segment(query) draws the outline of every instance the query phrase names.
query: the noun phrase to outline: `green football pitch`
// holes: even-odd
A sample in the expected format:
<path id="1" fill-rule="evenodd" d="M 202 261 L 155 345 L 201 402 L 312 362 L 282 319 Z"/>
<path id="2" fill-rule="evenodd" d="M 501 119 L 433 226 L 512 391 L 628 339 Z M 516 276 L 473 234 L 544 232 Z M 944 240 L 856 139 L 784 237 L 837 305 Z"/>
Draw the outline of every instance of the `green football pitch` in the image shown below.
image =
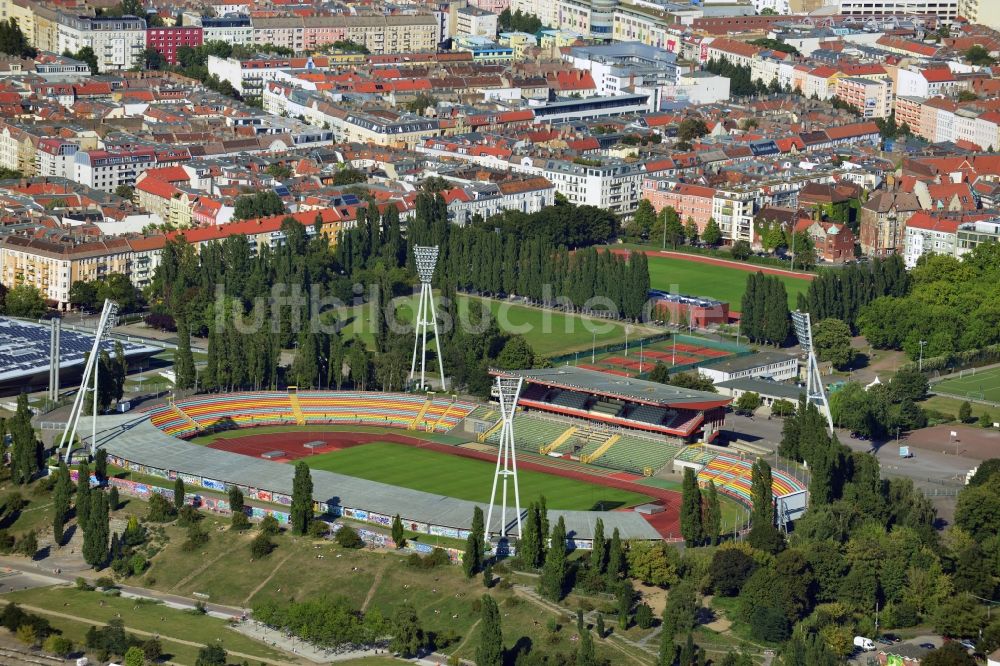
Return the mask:
<path id="1" fill-rule="evenodd" d="M 489 500 L 495 465 L 486 461 L 461 457 L 401 444 L 374 442 L 340 450 L 303 458 L 310 467 L 388 484 L 486 504 Z M 651 499 L 646 495 L 539 472 L 519 470 L 518 476 L 521 505 L 525 506 L 545 495 L 548 508 L 564 510 L 606 510 L 645 503 Z M 513 498 L 513 490 L 509 488 L 509 498 Z"/>
<path id="2" fill-rule="evenodd" d="M 705 297 L 728 302 L 733 310 L 739 311 L 748 275 L 756 268 L 748 265 L 749 270 L 698 262 L 674 257 L 648 256 L 650 279 L 652 288 L 679 294 Z M 780 275 L 779 279 L 785 286 L 790 308 L 796 307 L 798 294 L 807 291 L 810 280 Z"/>
<path id="3" fill-rule="evenodd" d="M 993 368 L 984 370 L 971 369 L 963 371 L 960 376 L 938 382 L 932 385 L 932 392 L 954 395 L 959 397 L 983 400 L 994 402 L 1000 402 L 1000 368 Z"/>

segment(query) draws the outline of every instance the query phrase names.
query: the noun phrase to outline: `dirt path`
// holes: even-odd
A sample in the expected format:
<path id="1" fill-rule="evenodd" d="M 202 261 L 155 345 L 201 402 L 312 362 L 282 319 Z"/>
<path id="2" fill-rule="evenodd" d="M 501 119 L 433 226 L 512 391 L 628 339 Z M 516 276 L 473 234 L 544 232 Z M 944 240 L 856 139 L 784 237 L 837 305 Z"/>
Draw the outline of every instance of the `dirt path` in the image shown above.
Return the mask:
<path id="1" fill-rule="evenodd" d="M 21 608 L 33 612 L 63 619 L 86 623 L 101 627 L 107 626 L 106 622 L 85 618 L 75 615 L 53 611 L 38 607 L 22 604 L 17 604 Z M 158 637 L 160 640 L 198 648 L 203 648 L 204 644 L 133 628 L 126 625 L 125 630 L 141 636 Z M 257 662 L 271 664 L 275 666 L 299 666 L 294 662 L 281 661 L 231 650 L 227 650 L 228 656 L 234 656 Z"/>
<path id="2" fill-rule="evenodd" d="M 365 612 L 368 606 L 372 600 L 383 577 L 384 572 L 388 565 L 388 562 L 383 562 L 383 565 L 377 570 L 369 590 L 360 608 L 361 612 Z"/>
<path id="3" fill-rule="evenodd" d="M 171 589 L 174 590 L 179 590 L 186 584 L 213 565 L 220 559 L 228 553 L 228 551 L 223 551 L 218 556 L 207 562 L 190 573 L 175 584 Z"/>
<path id="4" fill-rule="evenodd" d="M 247 605 L 253 597 L 271 581 L 281 567 L 294 553 L 294 551 L 289 553 L 276 565 L 272 571 L 260 584 L 256 586 L 242 602 L 243 607 Z"/>

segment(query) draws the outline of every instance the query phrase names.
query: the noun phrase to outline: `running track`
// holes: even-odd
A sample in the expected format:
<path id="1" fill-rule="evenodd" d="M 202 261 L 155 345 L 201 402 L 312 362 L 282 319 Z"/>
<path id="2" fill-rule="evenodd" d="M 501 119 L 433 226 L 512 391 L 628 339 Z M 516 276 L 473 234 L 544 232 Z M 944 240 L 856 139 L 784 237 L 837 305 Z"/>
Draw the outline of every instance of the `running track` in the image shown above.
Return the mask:
<path id="1" fill-rule="evenodd" d="M 680 252 L 663 250 L 644 250 L 644 254 L 650 257 L 668 257 L 698 263 L 708 264 L 742 270 L 748 272 L 760 272 L 770 275 L 776 275 L 812 281 L 816 276 L 811 273 L 805 273 L 736 261 Z M 621 249 L 611 249 L 614 254 L 627 255 L 633 250 Z"/>
<path id="2" fill-rule="evenodd" d="M 442 453 L 492 462 L 496 459 L 495 454 L 451 445 L 445 445 L 394 433 L 319 432 L 275 433 L 220 439 L 208 444 L 209 448 L 256 457 L 272 451 L 283 451 L 285 455 L 277 460 L 287 461 L 374 442 L 389 442 L 419 447 Z M 665 539 L 678 538 L 680 534 L 679 520 L 681 495 L 676 492 L 637 483 L 638 476 L 624 473 L 589 472 L 546 465 L 522 459 L 519 463 L 519 468 L 643 494 L 664 506 L 664 512 L 643 516 Z M 305 450 L 304 443 L 324 441 L 324 446 Z"/>

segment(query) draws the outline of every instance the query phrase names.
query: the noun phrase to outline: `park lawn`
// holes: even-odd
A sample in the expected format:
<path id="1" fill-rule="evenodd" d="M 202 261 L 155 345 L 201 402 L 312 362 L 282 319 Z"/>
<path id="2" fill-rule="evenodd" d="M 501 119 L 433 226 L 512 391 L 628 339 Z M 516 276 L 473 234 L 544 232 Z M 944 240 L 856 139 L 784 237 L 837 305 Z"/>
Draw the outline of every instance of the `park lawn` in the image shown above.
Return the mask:
<path id="1" fill-rule="evenodd" d="M 488 303 L 501 330 L 510 333 L 523 335 L 538 356 L 551 356 L 591 349 L 594 344 L 599 346 L 624 342 L 626 336 L 625 323 L 581 315 L 564 313 L 553 310 L 526 306 L 511 302 L 458 295 L 458 310 L 460 320 L 467 320 L 469 298 L 478 298 Z M 342 314 L 348 321 L 341 334 L 346 338 L 359 337 L 367 346 L 372 346 L 371 324 L 372 305 L 352 307 Z M 408 296 L 397 300 L 396 311 L 399 324 L 409 327 L 416 317 L 416 298 Z M 651 329 L 632 327 L 637 329 L 630 334 L 633 339 L 657 332 Z M 436 302 L 436 306 L 440 314 L 440 304 Z M 429 348 L 436 349 L 429 341 Z"/>
<path id="2" fill-rule="evenodd" d="M 713 265 L 674 257 L 648 256 L 651 287 L 660 290 L 694 296 L 701 296 L 727 302 L 733 310 L 739 311 L 748 275 L 756 269 L 750 264 L 751 270 L 742 270 L 734 267 Z M 790 308 L 796 308 L 798 294 L 806 291 L 810 284 L 808 280 L 779 275 L 779 280 L 784 283 Z"/>
<path id="3" fill-rule="evenodd" d="M 1000 367 L 986 370 L 978 370 L 973 374 L 967 374 L 963 377 L 957 377 L 934 383 L 930 389 L 935 392 L 943 392 L 956 396 L 967 397 L 994 402 L 1000 402 Z"/>
<path id="4" fill-rule="evenodd" d="M 493 463 L 391 443 L 376 442 L 322 454 L 303 459 L 311 467 L 389 484 L 476 502 L 488 503 L 495 465 Z M 545 495 L 549 509 L 576 510 L 590 510 L 602 506 L 607 509 L 640 504 L 650 500 L 645 495 L 539 472 L 522 471 L 518 474 L 521 505 L 525 506 Z"/>
<path id="5" fill-rule="evenodd" d="M 937 395 L 931 395 L 926 399 L 916 404 L 922 408 L 936 411 L 950 416 L 953 420 L 957 421 L 957 416 L 963 400 L 947 396 Z M 988 406 L 974 402 L 970 402 L 972 418 L 978 419 L 984 414 L 988 414 L 995 420 L 1000 420 L 1000 410 L 994 408 L 991 410 Z"/>
<path id="6" fill-rule="evenodd" d="M 119 614 L 124 619 L 126 628 L 160 634 L 165 649 L 173 653 L 175 648 L 186 648 L 196 654 L 197 648 L 167 642 L 170 637 L 204 644 L 210 644 L 220 638 L 227 649 L 269 659 L 284 659 L 283 654 L 261 643 L 228 628 L 226 621 L 218 618 L 173 609 L 161 604 L 113 596 L 94 591 L 85 591 L 67 586 L 55 586 L 14 592 L 4 595 L 4 599 L 56 612 L 76 615 L 84 622 L 106 622 Z"/>
<path id="7" fill-rule="evenodd" d="M 18 536 L 33 530 L 40 532 L 52 527 L 52 504 L 51 491 L 42 490 L 40 481 L 37 480 L 27 486 L 16 486 L 10 485 L 4 488 L 4 496 L 19 493 L 27 502 L 11 523 L 1 526 Z"/>

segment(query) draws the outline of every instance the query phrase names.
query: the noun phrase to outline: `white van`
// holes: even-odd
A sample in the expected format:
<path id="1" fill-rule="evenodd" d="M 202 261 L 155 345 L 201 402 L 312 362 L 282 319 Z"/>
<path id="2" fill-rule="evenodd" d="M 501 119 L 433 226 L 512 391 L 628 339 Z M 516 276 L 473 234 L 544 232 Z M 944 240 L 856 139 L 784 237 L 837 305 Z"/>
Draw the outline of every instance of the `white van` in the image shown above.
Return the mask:
<path id="1" fill-rule="evenodd" d="M 872 639 L 860 636 L 855 636 L 853 644 L 857 648 L 859 648 L 864 651 L 871 651 L 875 649 L 875 644 Z"/>

